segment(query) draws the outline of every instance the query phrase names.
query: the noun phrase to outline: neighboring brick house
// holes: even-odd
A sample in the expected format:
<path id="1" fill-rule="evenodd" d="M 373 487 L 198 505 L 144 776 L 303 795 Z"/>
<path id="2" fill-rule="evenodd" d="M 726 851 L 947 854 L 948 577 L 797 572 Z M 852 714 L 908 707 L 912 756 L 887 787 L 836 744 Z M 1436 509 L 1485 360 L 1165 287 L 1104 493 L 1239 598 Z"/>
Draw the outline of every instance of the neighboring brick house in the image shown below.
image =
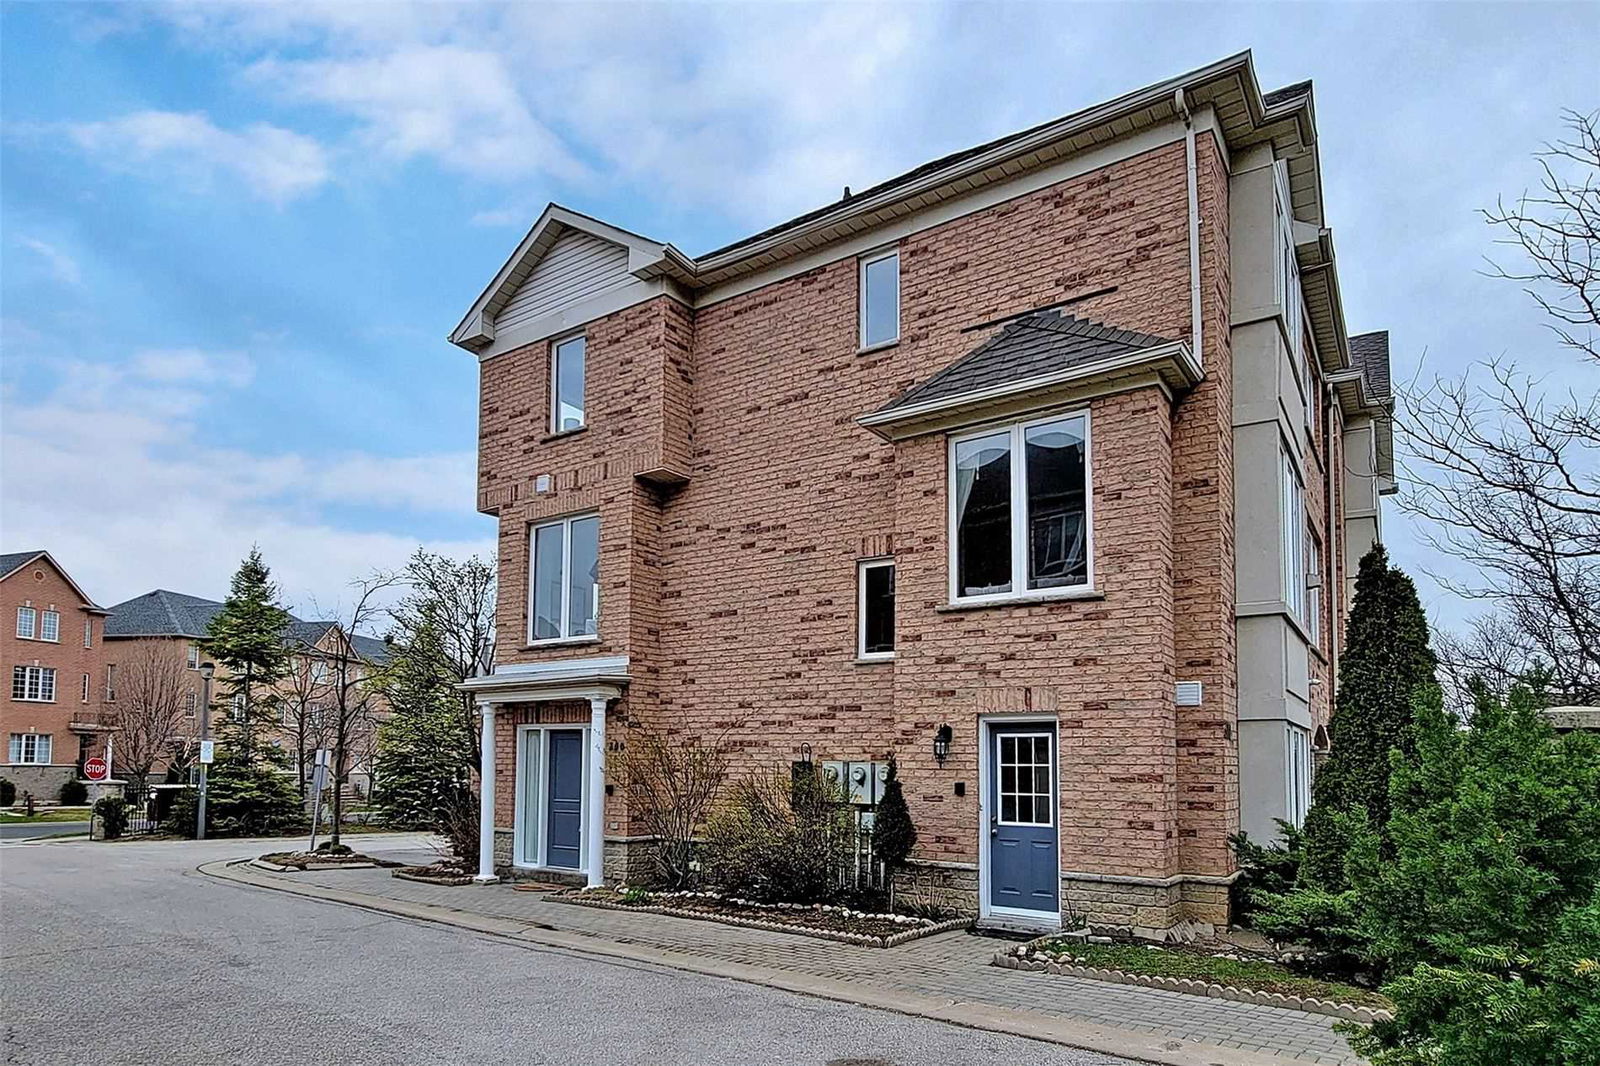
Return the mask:
<path id="1" fill-rule="evenodd" d="M 190 725 L 176 741 L 180 746 L 192 744 L 199 734 L 198 712 L 202 699 L 201 662 L 207 658 L 200 647 L 211 619 L 224 606 L 220 602 L 166 590 L 155 590 L 111 607 L 105 625 L 107 671 L 113 682 L 106 699 L 115 703 L 115 680 L 120 669 L 124 678 L 147 649 L 154 648 L 182 667 L 188 680 L 181 701 L 181 715 Z M 307 621 L 292 617 L 286 639 L 293 652 L 290 675 L 257 698 L 272 702 L 274 724 L 262 739 L 284 750 L 292 767 L 309 780 L 311 752 L 332 744 L 338 647 L 345 635 L 337 622 Z M 388 712 L 381 695 L 373 694 L 373 715 L 362 718 L 352 735 L 350 783 L 363 794 L 370 789 L 377 725 Z M 355 668 L 363 674 L 389 657 L 386 643 L 357 633 L 350 646 L 362 663 Z M 242 696 L 234 707 L 229 705 L 227 669 L 218 663 L 213 683 L 213 702 L 220 716 L 243 714 Z"/>
<path id="2" fill-rule="evenodd" d="M 104 671 L 102 628 L 106 611 L 95 604 L 46 550 L 0 554 L 0 652 L 10 678 L 0 729 L 7 739 L 6 766 L 0 774 L 13 782 L 20 798 L 26 791 L 41 801 L 54 802 L 66 781 L 81 778 L 84 760 L 107 754 L 105 739 L 114 731 L 112 719 L 104 713 L 101 700 Z"/>
<path id="3" fill-rule="evenodd" d="M 634 872 L 643 830 L 605 770 L 631 726 L 667 730 L 687 741 L 732 733 L 741 771 L 897 759 L 919 835 L 914 879 L 996 924 L 1051 928 L 1067 908 L 1105 923 L 1151 928 L 1226 920 L 1232 832 L 1274 836 L 1274 818 L 1304 817 L 1314 748 L 1323 740 L 1353 563 L 1378 536 L 1378 495 L 1392 488 L 1386 334 L 1349 338 L 1342 316 L 1309 83 L 1262 94 L 1248 52 L 1050 123 L 945 158 L 699 258 L 551 204 L 450 337 L 481 360 L 479 510 L 499 518 L 499 637 L 493 673 L 467 683 L 484 711 L 482 878 L 540 869 L 582 870 L 591 883 Z"/>

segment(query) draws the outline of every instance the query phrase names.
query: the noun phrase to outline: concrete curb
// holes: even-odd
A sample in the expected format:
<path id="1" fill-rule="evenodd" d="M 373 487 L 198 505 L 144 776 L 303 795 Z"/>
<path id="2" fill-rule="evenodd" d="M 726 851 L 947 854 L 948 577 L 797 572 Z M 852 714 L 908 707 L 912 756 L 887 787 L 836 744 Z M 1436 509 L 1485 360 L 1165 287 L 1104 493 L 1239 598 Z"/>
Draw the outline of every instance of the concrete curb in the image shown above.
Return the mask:
<path id="1" fill-rule="evenodd" d="M 289 882 L 250 869 L 246 859 L 204 863 L 196 869 L 202 875 L 259 889 L 277 891 L 503 938 L 528 948 L 657 966 L 764 986 L 794 993 L 1078 1048 L 1164 1066 L 1303 1066 L 1303 1060 L 1091 1024 L 977 1002 L 950 999 L 726 961 L 632 943 L 621 943 L 517 920 L 493 917 L 447 907 L 396 900 L 328 886 Z"/>

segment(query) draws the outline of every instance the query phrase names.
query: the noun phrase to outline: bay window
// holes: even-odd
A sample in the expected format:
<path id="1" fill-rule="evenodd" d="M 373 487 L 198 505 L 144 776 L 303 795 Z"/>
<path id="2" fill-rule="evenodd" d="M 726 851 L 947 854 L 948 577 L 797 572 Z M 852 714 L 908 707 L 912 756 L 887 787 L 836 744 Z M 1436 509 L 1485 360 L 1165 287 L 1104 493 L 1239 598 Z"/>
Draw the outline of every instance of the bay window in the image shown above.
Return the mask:
<path id="1" fill-rule="evenodd" d="M 534 526 L 530 532 L 529 643 L 596 636 L 599 602 L 598 557 L 598 517 L 592 514 L 567 518 Z"/>
<path id="2" fill-rule="evenodd" d="M 981 601 L 1069 590 L 1090 584 L 1090 481 L 1087 413 L 1043 419 L 956 438 L 951 442 L 951 595 L 953 601 Z"/>

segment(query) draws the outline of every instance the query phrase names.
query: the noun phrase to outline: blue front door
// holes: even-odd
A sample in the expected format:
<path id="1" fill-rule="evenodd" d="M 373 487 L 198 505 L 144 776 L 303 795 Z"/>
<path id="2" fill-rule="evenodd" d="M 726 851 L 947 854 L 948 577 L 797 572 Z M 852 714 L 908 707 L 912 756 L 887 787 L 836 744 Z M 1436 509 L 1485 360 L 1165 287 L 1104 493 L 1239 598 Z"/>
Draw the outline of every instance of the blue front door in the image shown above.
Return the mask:
<path id="1" fill-rule="evenodd" d="M 549 866 L 576 869 L 581 867 L 581 843 L 583 772 L 583 733 L 578 730 L 557 730 L 549 732 L 548 739 L 547 808 L 547 838 L 546 861 Z"/>
<path id="2" fill-rule="evenodd" d="M 1056 731 L 1054 723 L 996 724 L 990 727 L 989 852 L 990 876 L 990 905 L 1002 909 L 1057 913 L 1059 887 L 1056 776 Z"/>

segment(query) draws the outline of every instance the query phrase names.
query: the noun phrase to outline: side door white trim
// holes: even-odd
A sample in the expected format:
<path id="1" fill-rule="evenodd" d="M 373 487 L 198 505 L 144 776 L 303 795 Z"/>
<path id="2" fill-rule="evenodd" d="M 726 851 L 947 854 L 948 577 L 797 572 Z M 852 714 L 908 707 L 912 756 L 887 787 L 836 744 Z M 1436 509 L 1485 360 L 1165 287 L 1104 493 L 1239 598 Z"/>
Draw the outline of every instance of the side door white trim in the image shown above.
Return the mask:
<path id="1" fill-rule="evenodd" d="M 1057 908 L 1053 911 L 998 907 L 991 904 L 990 816 L 992 803 L 992 770 L 996 740 L 995 725 L 1049 723 L 1054 729 L 1056 738 L 1053 749 L 1054 770 L 1052 788 L 1056 810 L 1054 819 L 1057 852 L 1056 863 L 1058 881 L 1061 868 L 1060 854 L 1062 813 L 1060 781 L 1061 769 L 1061 744 L 1058 718 L 1054 715 L 1022 714 L 998 714 L 979 717 L 979 818 L 978 825 L 979 847 L 979 919 L 1013 918 L 1045 928 L 1059 928 L 1061 923 L 1061 889 L 1057 885 Z"/>

